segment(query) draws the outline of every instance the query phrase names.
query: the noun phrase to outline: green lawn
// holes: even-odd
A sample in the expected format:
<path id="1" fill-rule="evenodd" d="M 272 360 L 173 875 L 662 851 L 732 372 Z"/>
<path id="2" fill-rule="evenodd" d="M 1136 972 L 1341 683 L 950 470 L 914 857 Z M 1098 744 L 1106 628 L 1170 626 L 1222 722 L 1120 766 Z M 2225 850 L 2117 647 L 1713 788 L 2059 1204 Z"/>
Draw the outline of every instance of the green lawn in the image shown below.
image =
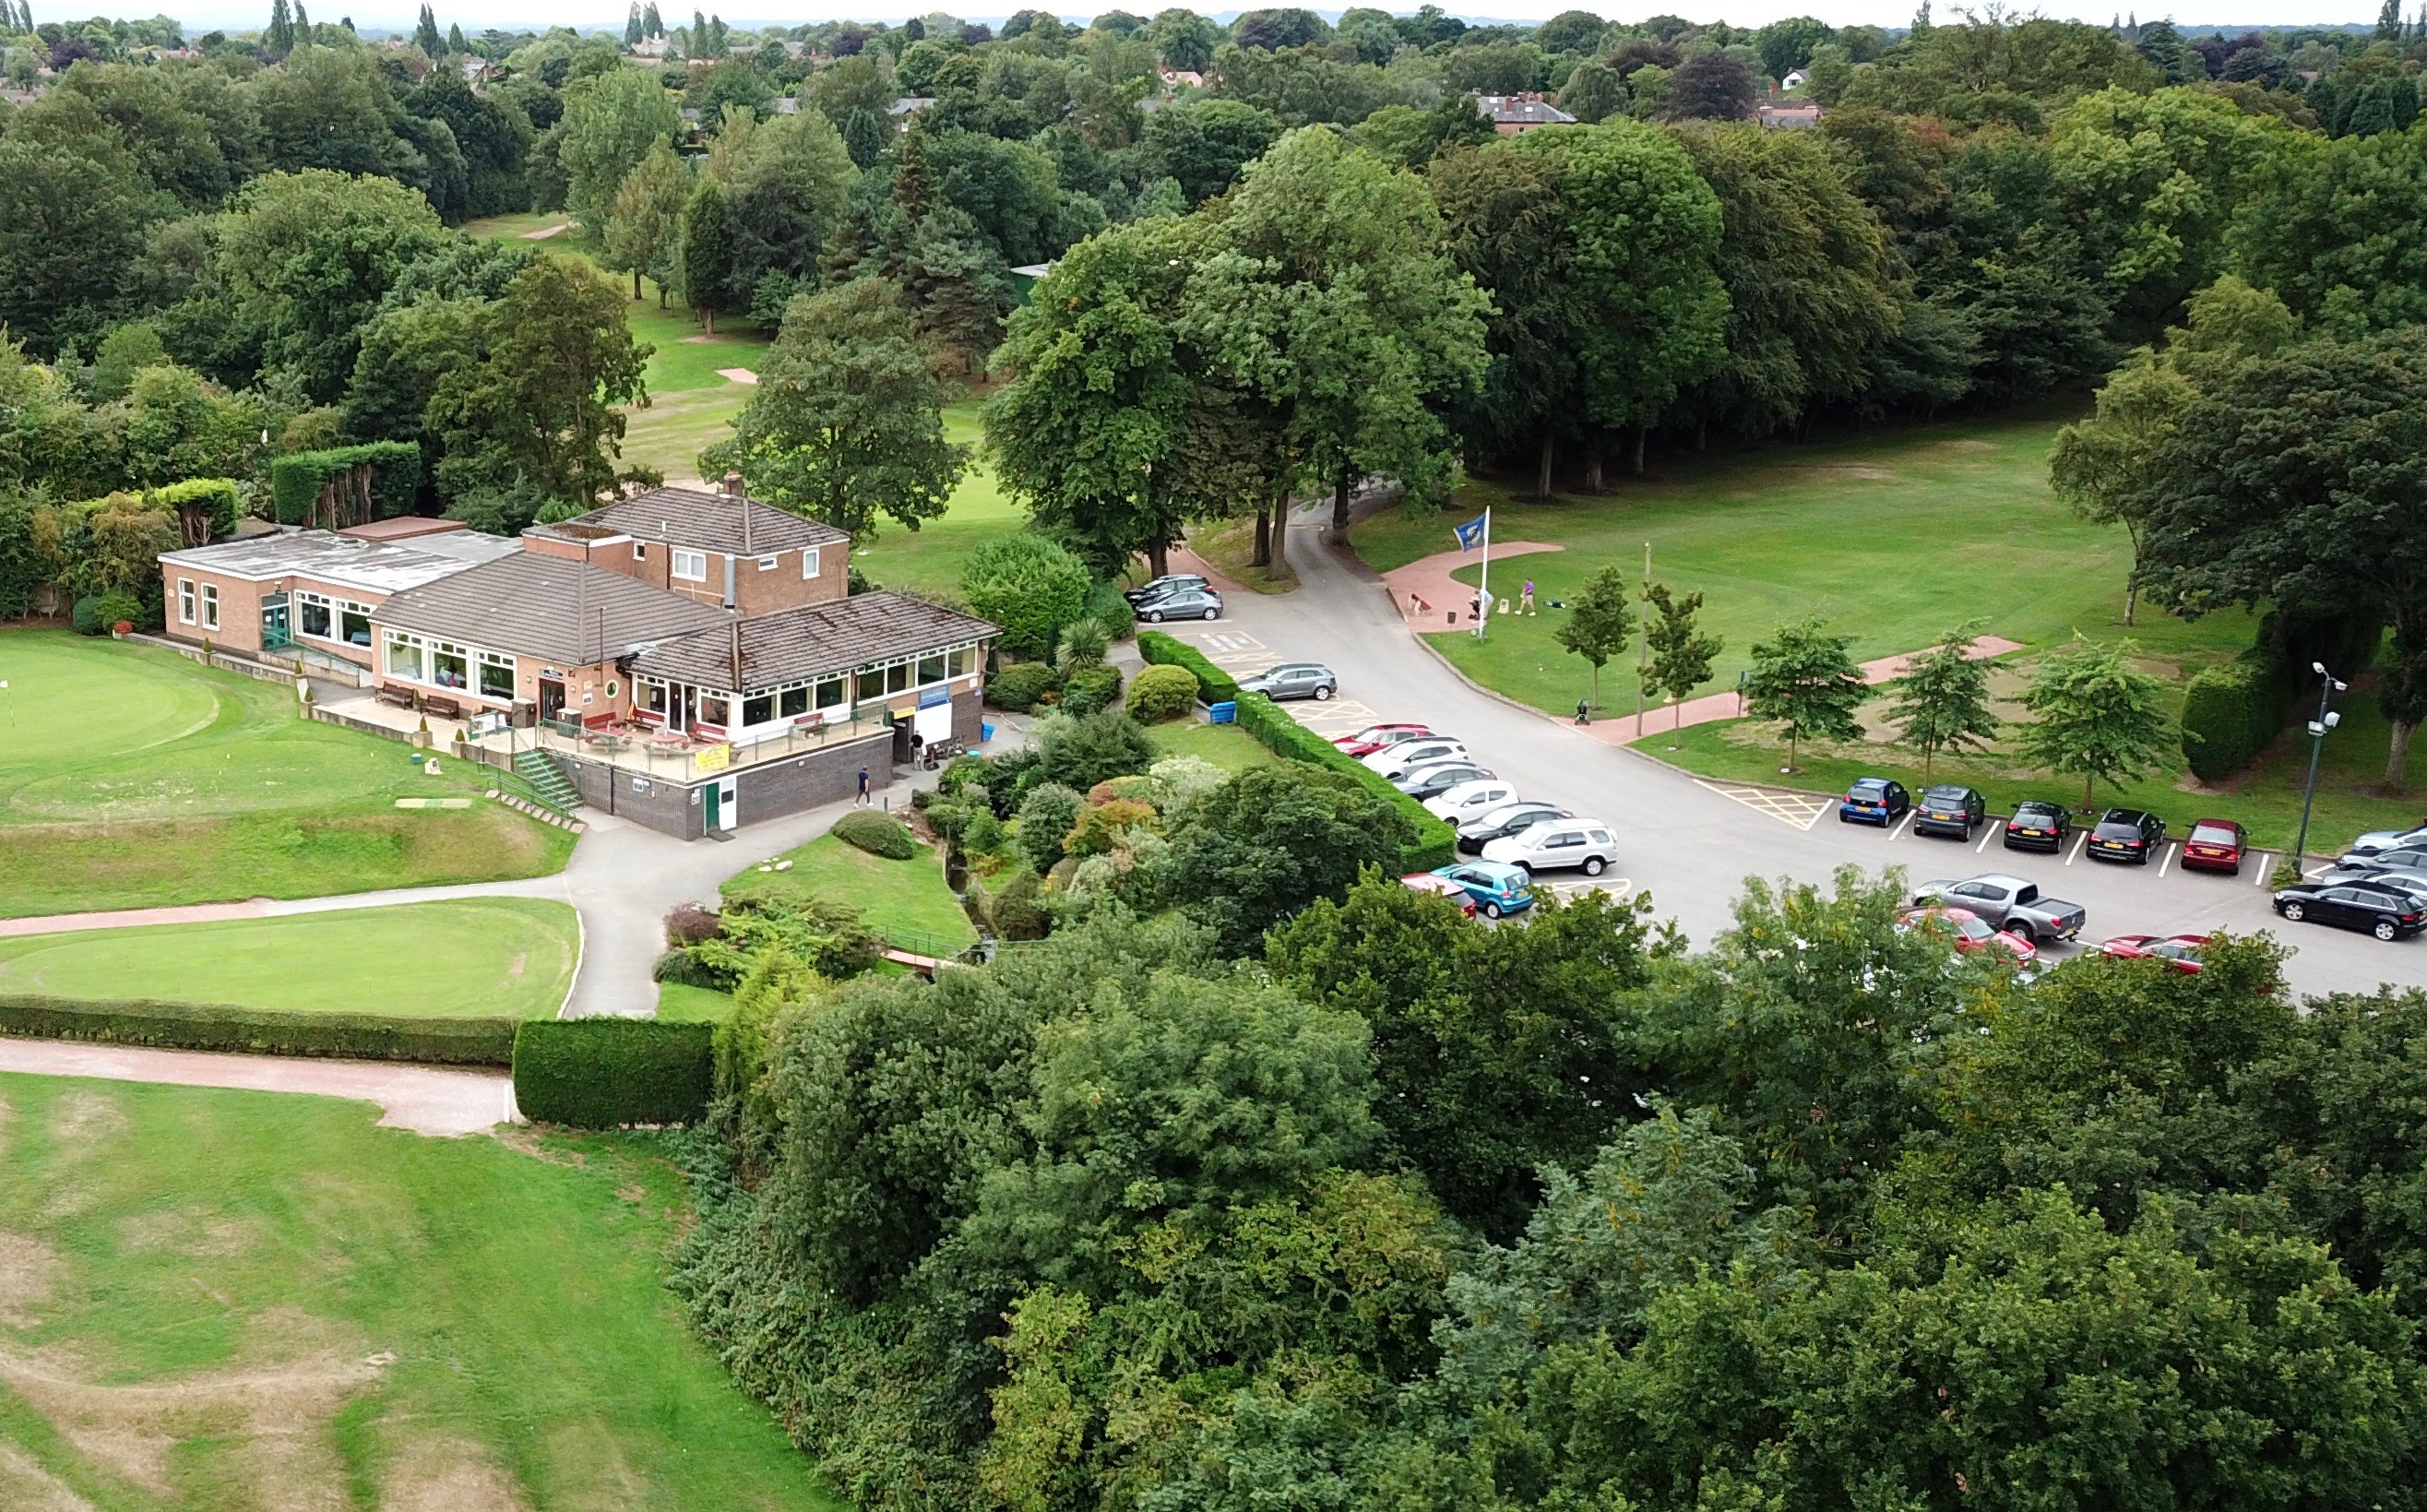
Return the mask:
<path id="1" fill-rule="evenodd" d="M 1215 725 L 1189 717 L 1149 727 L 1148 734 L 1158 752 L 1165 756 L 1191 756 L 1234 772 L 1254 767 L 1279 764 L 1280 758 L 1235 724 Z"/>
<path id="2" fill-rule="evenodd" d="M 736 1003 L 732 995 L 711 989 L 673 983 L 660 984 L 656 1016 L 663 1021 L 722 1023 L 731 1016 Z"/>
<path id="3" fill-rule="evenodd" d="M 277 1507 L 841 1512 L 767 1412 L 746 1399 L 689 1331 L 660 1276 L 690 1210 L 682 1181 L 644 1136 L 432 1139 L 377 1126 L 369 1105 L 323 1097 L 0 1075 L 8 1145 L 0 1184 L 0 1505 L 35 1508 Z"/>
<path id="4" fill-rule="evenodd" d="M 794 863 L 788 871 L 763 871 L 754 867 L 725 882 L 722 892 L 729 901 L 755 898 L 815 898 L 857 908 L 871 927 L 969 945 L 978 935 L 945 880 L 933 849 L 921 845 L 911 859 L 896 861 L 871 854 L 828 835 L 775 858 Z"/>
<path id="5" fill-rule="evenodd" d="M 971 553 L 985 541 L 1026 528 L 1028 513 L 1002 491 L 990 471 L 973 456 L 971 464 L 952 497 L 947 513 L 913 532 L 889 520 L 881 521 L 874 538 L 855 550 L 854 561 L 865 576 L 884 587 L 904 589 L 932 596 L 960 596 L 962 572 Z M 951 441 L 975 447 L 981 437 L 978 405 L 966 401 L 945 410 L 946 434 Z"/>
<path id="6" fill-rule="evenodd" d="M 162 999 L 300 1011 L 376 1013 L 414 1016 L 547 1016 L 559 1011 L 570 987 L 580 948 L 574 910 L 545 899 L 477 898 L 284 917 L 0 938 L 0 992 L 94 999 Z"/>
<path id="7" fill-rule="evenodd" d="M 263 896 L 285 897 L 535 875 L 562 869 L 573 837 L 477 798 L 469 809 L 396 809 L 396 797 L 478 794 L 481 769 L 448 761 L 434 779 L 411 763 L 404 744 L 300 719 L 287 688 L 203 667 L 163 650 L 50 630 L 0 630 L 0 917 L 157 905 Z"/>

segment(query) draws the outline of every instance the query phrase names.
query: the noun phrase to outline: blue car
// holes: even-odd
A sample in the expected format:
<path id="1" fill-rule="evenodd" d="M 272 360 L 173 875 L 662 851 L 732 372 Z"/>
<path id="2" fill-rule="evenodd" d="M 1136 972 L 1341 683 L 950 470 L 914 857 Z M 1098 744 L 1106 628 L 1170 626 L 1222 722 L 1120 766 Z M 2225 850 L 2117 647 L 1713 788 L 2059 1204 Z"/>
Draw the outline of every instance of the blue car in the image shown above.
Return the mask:
<path id="1" fill-rule="evenodd" d="M 1486 918 L 1494 919 L 1530 907 L 1534 901 L 1530 886 L 1531 875 L 1523 868 L 1511 864 L 1485 861 L 1460 862 L 1435 870 L 1431 874 L 1460 887 Z"/>
<path id="2" fill-rule="evenodd" d="M 1891 780 L 1878 777 L 1863 777 L 1851 784 L 1840 803 L 1838 816 L 1843 822 L 1858 822 L 1890 826 L 1910 807 L 1910 795 L 1903 786 Z"/>

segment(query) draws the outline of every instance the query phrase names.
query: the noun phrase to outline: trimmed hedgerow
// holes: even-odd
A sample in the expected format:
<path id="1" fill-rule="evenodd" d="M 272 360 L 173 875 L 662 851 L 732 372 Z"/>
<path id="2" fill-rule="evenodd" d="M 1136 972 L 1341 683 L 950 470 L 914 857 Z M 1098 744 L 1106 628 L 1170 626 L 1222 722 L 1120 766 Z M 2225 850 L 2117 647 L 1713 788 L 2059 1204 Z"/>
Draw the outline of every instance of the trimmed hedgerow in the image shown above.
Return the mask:
<path id="1" fill-rule="evenodd" d="M 1403 854 L 1402 869 L 1409 871 L 1430 870 L 1456 860 L 1456 830 L 1382 777 L 1291 717 L 1262 693 L 1246 693 L 1237 699 L 1239 727 L 1278 755 L 1347 775 L 1374 793 L 1397 805 L 1416 827 L 1417 837 Z"/>
<path id="2" fill-rule="evenodd" d="M 836 837 L 860 850 L 887 859 L 907 860 L 917 853 L 917 843 L 906 826 L 889 815 L 874 809 L 858 809 L 843 816 L 833 824 L 831 832 Z"/>
<path id="3" fill-rule="evenodd" d="M 2180 721 L 2181 740 L 2188 766 L 2200 780 L 2213 782 L 2233 773 L 2253 758 L 2280 731 L 2289 712 L 2281 679 L 2250 658 L 2204 669 L 2190 680 Z"/>
<path id="4" fill-rule="evenodd" d="M 497 1065 L 510 1065 L 517 1021 L 511 1018 L 445 1018 L 283 1011 L 233 1005 L 155 1000 L 90 1000 L 23 994 L 0 994 L 0 1034 L 162 1048 L 269 1054 Z"/>
<path id="5" fill-rule="evenodd" d="M 1164 632 L 1141 629 L 1136 639 L 1141 659 L 1151 665 L 1175 665 L 1186 669 L 1197 677 L 1199 700 L 1207 705 L 1238 699 L 1240 695 L 1237 681 L 1215 666 L 1197 649 Z"/>
<path id="6" fill-rule="evenodd" d="M 516 1103 L 525 1116 L 540 1121 L 588 1129 L 696 1123 L 704 1117 L 711 1092 L 714 1026 L 643 1019 L 592 1018 L 526 1020 L 513 1036 L 512 1065 Z"/>

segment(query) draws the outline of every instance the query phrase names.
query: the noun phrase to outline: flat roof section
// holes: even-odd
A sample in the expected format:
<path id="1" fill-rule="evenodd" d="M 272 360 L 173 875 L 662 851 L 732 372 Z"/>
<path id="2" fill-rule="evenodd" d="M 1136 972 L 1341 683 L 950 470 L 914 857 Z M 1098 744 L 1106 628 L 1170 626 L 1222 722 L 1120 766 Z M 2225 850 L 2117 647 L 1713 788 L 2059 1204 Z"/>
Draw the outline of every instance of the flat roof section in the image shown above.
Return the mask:
<path id="1" fill-rule="evenodd" d="M 335 586 L 388 595 L 427 584 L 520 551 L 517 542 L 467 530 L 415 538 L 409 544 L 383 543 L 326 530 L 281 530 L 276 533 L 161 553 L 160 562 L 254 581 L 297 576 Z"/>

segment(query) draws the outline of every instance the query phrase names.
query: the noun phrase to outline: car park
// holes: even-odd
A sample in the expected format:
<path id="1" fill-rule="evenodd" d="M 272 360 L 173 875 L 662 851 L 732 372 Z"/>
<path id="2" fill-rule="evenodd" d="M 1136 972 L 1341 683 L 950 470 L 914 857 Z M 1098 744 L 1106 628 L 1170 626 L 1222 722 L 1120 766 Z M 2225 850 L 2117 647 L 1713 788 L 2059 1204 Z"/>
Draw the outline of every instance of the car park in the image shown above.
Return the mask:
<path id="1" fill-rule="evenodd" d="M 2354 854 L 2365 854 L 2398 849 L 2427 846 L 2427 824 L 2408 829 L 2377 831 L 2363 833 L 2353 843 L 2352 850 Z"/>
<path id="2" fill-rule="evenodd" d="M 2427 899 L 2427 870 L 2404 869 L 2386 869 L 2337 865 L 2315 880 L 2321 886 L 2330 886 L 2355 883 L 2363 885 L 2396 888 Z"/>
<path id="3" fill-rule="evenodd" d="M 1863 777 L 1851 783 L 1838 805 L 1838 817 L 1842 822 L 1892 825 L 1911 805 L 1910 794 L 1902 785 L 1885 778 Z"/>
<path id="4" fill-rule="evenodd" d="M 1207 587 L 1176 589 L 1148 601 L 1137 609 L 1137 617 L 1148 623 L 1195 619 L 1213 621 L 1220 617 L 1223 605 L 1219 593 Z"/>
<path id="5" fill-rule="evenodd" d="M 1565 819 L 1539 822 L 1522 832 L 1488 842 L 1481 853 L 1486 860 L 1520 866 L 1530 872 L 1550 870 L 1577 869 L 1591 876 L 1599 876 L 1615 857 L 1614 836 L 1598 819 Z"/>
<path id="6" fill-rule="evenodd" d="M 1464 758 L 1469 755 L 1462 741 L 1446 737 L 1429 736 L 1424 739 L 1400 742 L 1382 748 L 1361 758 L 1367 768 L 1385 777 L 1393 777 L 1414 767 Z"/>
<path id="7" fill-rule="evenodd" d="M 1896 926 L 1901 932 L 1921 928 L 1935 928 L 1949 935 L 1959 955 L 1984 950 L 1998 951 L 2026 973 L 2034 972 L 2039 965 L 2037 949 L 2028 939 L 2009 931 L 1999 931 L 1970 909 L 1943 905 L 1925 905 L 1902 910 Z"/>
<path id="8" fill-rule="evenodd" d="M 2383 850 L 2365 854 L 2354 852 L 2347 854 L 2337 862 L 2337 868 L 2364 873 L 2405 870 L 2427 870 L 2427 847 L 2415 846 Z"/>
<path id="9" fill-rule="evenodd" d="M 2208 942 L 2208 936 L 2189 934 L 2167 936 L 2134 935 L 2119 936 L 2105 941 L 2099 950 L 2107 956 L 2129 959 L 2157 959 L 2164 962 L 2175 970 L 2186 974 L 2198 974 L 2202 968 L 2201 952 Z"/>
<path id="10" fill-rule="evenodd" d="M 1494 773 L 1465 759 L 1413 769 L 1393 779 L 1393 785 L 1421 804 L 1459 786 L 1493 777 Z"/>
<path id="11" fill-rule="evenodd" d="M 2248 848 L 2246 829 L 2237 821 L 2203 818 L 2195 822 L 2184 839 L 2179 860 L 2183 869 L 2217 871 L 2238 876 L 2243 856 Z"/>
<path id="12" fill-rule="evenodd" d="M 2416 935 L 2427 921 L 2427 901 L 2399 889 L 2361 882 L 2331 885 L 2303 884 L 2282 889 L 2274 895 L 2273 905 L 2278 915 L 2289 921 L 2307 921 L 2366 932 L 2386 941 Z"/>
<path id="13" fill-rule="evenodd" d="M 1938 835 L 1968 839 L 1974 827 L 1985 819 L 1985 798 L 1976 789 L 1961 785 L 1938 785 L 1929 789 L 1915 807 L 1912 827 L 1914 835 Z"/>
<path id="14" fill-rule="evenodd" d="M 1531 875 L 1521 867 L 1481 860 L 1457 863 L 1437 870 L 1431 874 L 1458 886 L 1483 916 L 1493 920 L 1532 906 Z"/>
<path id="15" fill-rule="evenodd" d="M 1502 778 L 1480 779 L 1454 787 L 1425 801 L 1425 807 L 1436 817 L 1455 824 L 1465 819 L 1490 812 L 1516 801 L 1514 786 Z"/>
<path id="16" fill-rule="evenodd" d="M 2161 848 L 2166 835 L 2163 820 L 2146 811 L 2118 808 L 2105 811 L 2091 834 L 2085 851 L 2094 859 L 2146 865 L 2153 854 Z"/>
<path id="17" fill-rule="evenodd" d="M 1176 592 L 1204 590 L 1211 585 L 1204 576 L 1193 574 L 1173 574 L 1155 577 L 1140 587 L 1127 591 L 1124 595 L 1133 608 L 1140 608 Z"/>
<path id="18" fill-rule="evenodd" d="M 1360 759 L 1389 746 L 1431 736 L 1430 728 L 1423 723 L 1399 723 L 1370 725 L 1353 735 L 1335 738 L 1332 743 L 1348 756 Z"/>
<path id="19" fill-rule="evenodd" d="M 1276 701 L 1309 698 L 1320 701 L 1333 697 L 1338 690 L 1337 676 L 1330 669 L 1319 663 L 1302 662 L 1280 664 L 1252 677 L 1240 679 L 1237 686 L 1242 692 L 1259 692 Z"/>
<path id="20" fill-rule="evenodd" d="M 1998 929 L 2009 931 L 2034 943 L 2077 938 L 2087 918 L 2080 904 L 2043 897 L 2036 884 L 2009 874 L 1989 873 L 1959 881 L 1933 881 L 1914 889 L 1914 905 L 1942 903 L 1967 909 Z"/>
<path id="21" fill-rule="evenodd" d="M 2008 850 L 2043 852 L 2053 854 L 2061 851 L 2072 832 L 2072 814 L 2065 805 L 2044 800 L 2026 800 L 2016 805 L 2013 813 L 2004 821 L 2002 846 Z"/>
<path id="22" fill-rule="evenodd" d="M 1474 917 L 1478 911 L 1477 903 L 1466 886 L 1436 872 L 1422 871 L 1404 875 L 1401 879 L 1403 885 L 1417 892 L 1430 893 L 1450 898 L 1458 904 L 1466 917 Z"/>
<path id="23" fill-rule="evenodd" d="M 1459 852 L 1477 854 L 1489 841 L 1521 833 L 1542 821 L 1573 818 L 1572 810 L 1540 802 L 1525 801 L 1497 807 L 1458 825 L 1457 844 Z"/>

